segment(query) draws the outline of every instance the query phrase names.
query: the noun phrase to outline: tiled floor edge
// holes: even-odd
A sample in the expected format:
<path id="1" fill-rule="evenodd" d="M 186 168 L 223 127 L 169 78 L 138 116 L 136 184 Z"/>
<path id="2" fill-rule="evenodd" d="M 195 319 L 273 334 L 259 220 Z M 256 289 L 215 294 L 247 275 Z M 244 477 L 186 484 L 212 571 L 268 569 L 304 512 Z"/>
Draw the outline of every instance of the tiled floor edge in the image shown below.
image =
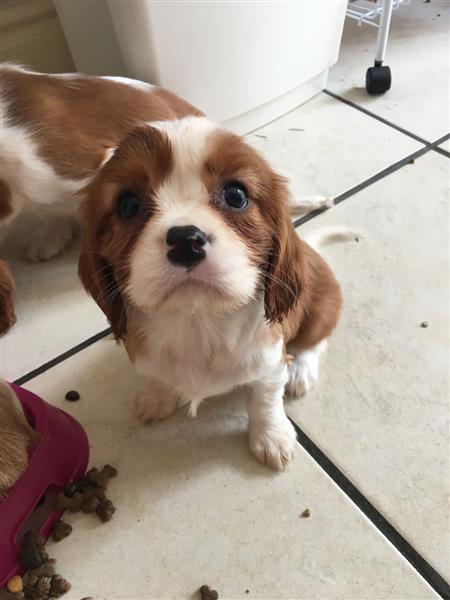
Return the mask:
<path id="1" fill-rule="evenodd" d="M 434 142 L 415 151 L 363 181 L 344 192 L 334 198 L 334 205 L 338 204 L 383 178 L 408 164 L 413 162 L 417 158 L 434 149 L 438 142 Z M 296 228 L 326 211 L 330 209 L 328 206 L 314 211 L 313 211 L 297 219 L 293 223 L 294 227 Z"/>
<path id="2" fill-rule="evenodd" d="M 298 425 L 294 420 L 290 419 L 297 433 L 297 440 L 301 446 L 372 523 L 379 531 L 415 569 L 440 597 L 446 600 L 450 599 L 450 585 L 397 530 L 357 488 L 346 476 L 321 450 Z"/>
<path id="3" fill-rule="evenodd" d="M 47 362 L 33 370 L 16 379 L 14 383 L 18 385 L 21 385 L 38 376 L 67 359 L 80 352 L 89 346 L 104 338 L 111 333 L 111 328 L 107 328 L 83 341 Z"/>
<path id="4" fill-rule="evenodd" d="M 427 140 L 404 128 L 386 119 L 348 99 L 333 92 L 330 90 L 326 89 L 322 91 L 329 96 L 363 113 L 372 118 L 377 120 L 382 123 L 425 145 L 430 145 L 431 143 Z"/>

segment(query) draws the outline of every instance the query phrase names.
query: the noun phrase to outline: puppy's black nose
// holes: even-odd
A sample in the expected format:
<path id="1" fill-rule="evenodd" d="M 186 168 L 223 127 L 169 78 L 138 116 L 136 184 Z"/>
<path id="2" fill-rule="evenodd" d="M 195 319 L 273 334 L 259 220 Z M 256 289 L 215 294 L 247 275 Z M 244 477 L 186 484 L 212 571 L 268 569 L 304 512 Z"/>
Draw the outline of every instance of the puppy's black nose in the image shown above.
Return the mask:
<path id="1" fill-rule="evenodd" d="M 206 252 L 204 248 L 207 241 L 207 235 L 198 228 L 189 224 L 188 226 L 179 226 L 173 227 L 168 230 L 166 239 L 167 245 L 171 247 L 167 254 L 169 261 L 176 265 L 182 266 L 190 269 L 206 257 Z"/>

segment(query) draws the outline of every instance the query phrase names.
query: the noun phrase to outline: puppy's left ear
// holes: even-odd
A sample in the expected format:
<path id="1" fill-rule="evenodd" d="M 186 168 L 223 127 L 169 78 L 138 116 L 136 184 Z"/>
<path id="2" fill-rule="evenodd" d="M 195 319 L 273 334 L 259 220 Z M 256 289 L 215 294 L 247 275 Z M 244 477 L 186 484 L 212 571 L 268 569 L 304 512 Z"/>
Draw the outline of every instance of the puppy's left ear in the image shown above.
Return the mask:
<path id="1" fill-rule="evenodd" d="M 301 244 L 292 223 L 289 212 L 289 193 L 285 179 L 274 174 L 271 189 L 270 209 L 268 215 L 268 219 L 271 223 L 272 233 L 272 248 L 268 260 L 265 283 L 265 294 L 264 299 L 266 319 L 271 323 L 282 322 L 300 299 L 302 289 L 305 284 L 307 263 L 301 251 Z"/>

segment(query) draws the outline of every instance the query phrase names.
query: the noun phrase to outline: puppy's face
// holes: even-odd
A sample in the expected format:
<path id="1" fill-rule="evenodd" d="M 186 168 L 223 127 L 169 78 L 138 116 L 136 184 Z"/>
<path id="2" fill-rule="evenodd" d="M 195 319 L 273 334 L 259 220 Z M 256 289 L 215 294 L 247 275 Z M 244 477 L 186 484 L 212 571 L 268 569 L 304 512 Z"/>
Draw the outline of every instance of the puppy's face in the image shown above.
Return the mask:
<path id="1" fill-rule="evenodd" d="M 117 336 L 121 337 L 126 330 L 126 314 L 128 305 L 148 313 L 162 302 L 173 302 L 182 309 L 190 310 L 207 305 L 217 311 L 227 311 L 249 302 L 259 294 L 264 295 L 267 319 L 272 321 L 281 320 L 297 300 L 300 284 L 295 272 L 296 246 L 287 206 L 287 191 L 284 181 L 274 173 L 263 159 L 240 138 L 219 128 L 204 118 L 190 118 L 179 121 L 156 123 L 136 129 L 125 138 L 88 188 L 81 210 L 84 238 L 79 272 L 85 285 L 107 315 Z"/>

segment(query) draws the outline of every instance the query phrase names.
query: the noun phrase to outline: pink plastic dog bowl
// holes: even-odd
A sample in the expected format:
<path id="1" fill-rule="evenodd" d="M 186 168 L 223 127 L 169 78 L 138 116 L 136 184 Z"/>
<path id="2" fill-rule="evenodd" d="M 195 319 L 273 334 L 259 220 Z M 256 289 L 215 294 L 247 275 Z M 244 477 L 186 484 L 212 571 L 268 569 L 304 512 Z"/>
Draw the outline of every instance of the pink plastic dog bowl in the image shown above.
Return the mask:
<path id="1" fill-rule="evenodd" d="M 63 411 L 50 405 L 34 394 L 21 387 L 10 384 L 22 404 L 25 413 L 31 425 L 38 433 L 40 437 L 38 444 L 31 450 L 27 469 L 17 481 L 0 507 L 0 587 L 6 584 L 11 577 L 22 572 L 18 558 L 20 541 L 26 530 L 32 529 L 40 533 L 47 539 L 54 523 L 63 513 L 54 510 L 53 506 L 56 493 L 68 483 L 82 478 L 85 473 L 89 456 L 89 448 L 87 436 L 79 423 L 72 417 Z"/>

